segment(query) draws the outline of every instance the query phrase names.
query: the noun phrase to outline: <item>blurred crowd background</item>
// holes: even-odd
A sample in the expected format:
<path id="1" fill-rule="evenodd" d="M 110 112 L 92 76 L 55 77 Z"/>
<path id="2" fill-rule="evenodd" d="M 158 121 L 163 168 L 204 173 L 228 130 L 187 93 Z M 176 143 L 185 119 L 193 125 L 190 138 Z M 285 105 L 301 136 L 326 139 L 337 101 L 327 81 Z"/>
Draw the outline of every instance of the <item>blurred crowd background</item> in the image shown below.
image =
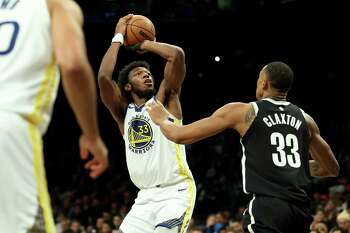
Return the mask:
<path id="1" fill-rule="evenodd" d="M 350 21 L 345 4 L 337 1 L 287 0 L 138 0 L 131 1 L 118 0 L 77 0 L 84 12 L 85 18 L 84 28 L 90 60 L 96 74 L 101 60 L 112 39 L 116 23 L 120 17 L 128 13 L 141 14 L 150 18 L 155 25 L 157 41 L 180 45 L 186 53 L 187 73 L 181 96 L 185 124 L 209 115 L 221 105 L 234 101 L 255 101 L 255 85 L 260 69 L 268 62 L 280 60 L 290 65 L 295 72 L 295 82 L 288 99 L 307 112 L 318 122 L 322 134 L 332 147 L 341 167 L 340 175 L 336 178 L 314 179 L 309 190 L 314 217 L 312 232 L 350 233 L 349 203 L 350 197 L 350 126 L 349 89 L 347 84 L 349 60 L 349 37 L 346 32 Z M 126 168 L 124 143 L 116 124 L 99 100 L 99 121 L 102 135 L 110 151 L 110 167 L 99 179 L 90 180 L 79 157 L 78 138 L 80 134 L 78 126 L 63 94 L 60 89 L 50 127 L 45 137 L 45 155 L 48 183 L 59 233 L 64 232 L 108 233 L 115 232 L 134 201 L 138 190 L 131 182 Z M 197 143 L 187 146 L 187 159 L 197 184 L 197 198 L 190 229 L 191 233 L 234 233 L 241 232 L 240 219 L 250 197 L 242 194 L 239 136 L 234 131 L 225 131 L 218 135 Z M 116 71 L 132 60 L 143 59 L 149 61 L 156 80 L 162 80 L 164 61 L 153 54 L 138 55 L 121 50 Z"/>

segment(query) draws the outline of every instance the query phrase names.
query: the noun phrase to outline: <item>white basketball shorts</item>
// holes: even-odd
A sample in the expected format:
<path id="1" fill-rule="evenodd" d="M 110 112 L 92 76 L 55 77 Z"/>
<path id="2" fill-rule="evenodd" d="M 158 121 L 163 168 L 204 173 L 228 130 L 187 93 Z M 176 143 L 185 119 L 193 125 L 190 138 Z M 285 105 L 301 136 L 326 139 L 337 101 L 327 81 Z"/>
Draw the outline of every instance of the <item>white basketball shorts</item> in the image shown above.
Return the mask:
<path id="1" fill-rule="evenodd" d="M 164 187 L 158 187 L 140 190 L 134 204 L 119 228 L 125 233 L 153 233 L 157 227 L 162 227 L 170 229 L 174 227 L 178 227 L 180 233 L 185 233 L 188 227 L 188 223 L 191 218 L 194 206 L 196 195 L 196 188 L 193 180 L 187 180 L 175 185 Z"/>
<path id="2" fill-rule="evenodd" d="M 45 174 L 43 157 L 42 138 L 37 128 L 17 114 L 4 112 L 0 111 L 0 186 L 0 233 L 28 233 L 32 232 L 47 233 L 56 233 L 50 205 L 50 200 L 47 189 Z"/>

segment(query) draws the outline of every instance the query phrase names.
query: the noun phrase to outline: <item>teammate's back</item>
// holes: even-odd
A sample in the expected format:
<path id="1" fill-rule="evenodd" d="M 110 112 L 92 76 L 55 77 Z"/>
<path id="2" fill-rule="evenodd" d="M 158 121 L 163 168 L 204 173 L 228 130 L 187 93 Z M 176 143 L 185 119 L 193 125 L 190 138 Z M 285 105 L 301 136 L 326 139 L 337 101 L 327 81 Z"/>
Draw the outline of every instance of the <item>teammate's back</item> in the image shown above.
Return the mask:
<path id="1" fill-rule="evenodd" d="M 250 127 L 242 139 L 242 171 L 244 192 L 276 197 L 294 202 L 307 202 L 309 199 L 305 191 L 306 187 L 309 182 L 309 142 L 308 127 L 302 112 L 298 107 L 286 101 L 276 101 L 268 98 L 252 103 L 255 107 L 256 116 Z"/>
<path id="2" fill-rule="evenodd" d="M 81 159 L 87 159 L 90 151 L 94 158 L 88 161 L 85 167 L 89 169 L 91 178 L 96 178 L 106 169 L 108 164 L 106 148 L 100 137 L 97 123 L 96 102 L 96 89 L 93 73 L 87 58 L 82 27 L 83 18 L 81 10 L 77 4 L 69 0 L 0 0 L 0 152 L 0 183 L 6 188 L 6 192 L 0 192 L 0 232 L 14 232 L 18 233 L 37 232 L 56 232 L 51 209 L 45 174 L 41 135 L 45 132 L 51 117 L 52 108 L 56 97 L 58 83 L 58 65 L 62 74 L 63 87 L 68 100 L 75 114 L 82 131 L 80 139 Z"/>
<path id="3" fill-rule="evenodd" d="M 3 1 L 0 5 L 0 68 L 1 72 L 0 81 L 0 111 L 7 111 L 20 114 L 35 124 L 40 125 L 41 131 L 45 130 L 49 121 L 53 104 L 56 96 L 59 79 L 59 74 L 58 69 L 54 62 L 49 11 L 45 0 L 27 1 Z"/>

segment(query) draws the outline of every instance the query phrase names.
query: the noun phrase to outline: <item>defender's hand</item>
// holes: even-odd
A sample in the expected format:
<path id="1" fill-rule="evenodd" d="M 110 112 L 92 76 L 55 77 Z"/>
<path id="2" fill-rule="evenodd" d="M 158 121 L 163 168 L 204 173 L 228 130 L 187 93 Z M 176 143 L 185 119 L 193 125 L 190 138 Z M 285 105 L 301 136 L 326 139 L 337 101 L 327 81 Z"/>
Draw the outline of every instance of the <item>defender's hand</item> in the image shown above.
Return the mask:
<path id="1" fill-rule="evenodd" d="M 99 176 L 107 169 L 108 165 L 108 150 L 101 138 L 99 136 L 94 138 L 90 138 L 87 136 L 83 134 L 80 138 L 79 145 L 80 143 L 80 157 L 85 161 L 88 157 L 89 152 L 92 154 L 93 158 L 85 163 L 85 168 L 89 170 L 89 174 L 91 178 L 96 178 Z"/>
<path id="2" fill-rule="evenodd" d="M 157 100 L 155 100 L 148 104 L 147 103 L 146 109 L 148 112 L 152 120 L 155 124 L 160 125 L 161 123 L 162 122 L 167 120 L 169 115 L 169 113 L 161 103 Z"/>

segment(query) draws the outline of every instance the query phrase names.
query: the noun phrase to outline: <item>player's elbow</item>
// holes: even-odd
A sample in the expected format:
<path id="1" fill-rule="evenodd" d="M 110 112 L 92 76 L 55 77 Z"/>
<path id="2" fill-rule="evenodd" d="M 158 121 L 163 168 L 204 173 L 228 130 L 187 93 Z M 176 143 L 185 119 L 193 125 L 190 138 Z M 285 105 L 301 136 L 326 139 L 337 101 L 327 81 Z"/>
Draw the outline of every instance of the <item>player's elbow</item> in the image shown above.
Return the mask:
<path id="1" fill-rule="evenodd" d="M 182 61 L 186 60 L 185 59 L 185 54 L 184 50 L 180 47 L 176 46 L 175 48 L 176 48 L 174 51 L 174 57 L 179 60 Z"/>
<path id="2" fill-rule="evenodd" d="M 165 133 L 167 137 L 170 141 L 172 141 L 177 144 L 181 144 L 181 137 L 180 139 L 178 132 L 177 134 L 175 130 L 171 131 Z"/>
<path id="3" fill-rule="evenodd" d="M 98 83 L 101 89 L 103 89 L 107 88 L 110 84 L 110 80 L 111 80 L 108 75 L 107 75 L 103 73 L 99 72 L 98 75 Z"/>
<path id="4" fill-rule="evenodd" d="M 330 163 L 329 164 L 324 170 L 327 171 L 327 175 L 325 176 L 330 177 L 337 177 L 339 174 L 340 168 L 338 162 L 335 160 L 334 162 Z"/>
<path id="5" fill-rule="evenodd" d="M 88 59 L 83 56 L 78 54 L 72 54 L 68 56 L 67 55 L 66 59 L 61 59 L 63 60 L 59 61 L 59 65 L 61 69 L 64 74 L 68 74 L 70 76 L 74 75 L 78 75 L 85 72 L 88 68 L 89 70 L 89 64 L 87 60 Z"/>
<path id="6" fill-rule="evenodd" d="M 338 163 L 336 162 L 329 170 L 329 176 L 333 177 L 337 177 L 339 174 L 340 168 Z"/>
<path id="7" fill-rule="evenodd" d="M 330 160 L 328 167 L 328 172 L 331 174 L 328 174 L 332 177 L 337 177 L 339 174 L 340 168 L 339 164 L 334 155 L 330 147 L 328 145 L 328 153 L 332 159 Z"/>
<path id="8" fill-rule="evenodd" d="M 167 60 L 170 60 L 180 62 L 184 62 L 185 60 L 185 54 L 184 50 L 180 47 L 176 46 L 175 45 L 169 54 Z"/>
<path id="9" fill-rule="evenodd" d="M 172 135 L 172 141 L 173 141 L 177 144 L 192 144 L 194 142 L 193 138 L 190 138 L 185 135 L 181 134 L 177 133 L 179 134 L 176 134 Z"/>
<path id="10" fill-rule="evenodd" d="M 176 130 L 170 130 L 166 132 L 164 132 L 167 137 L 170 141 L 172 141 L 177 144 L 185 144 L 186 141 L 184 137 Z"/>
<path id="11" fill-rule="evenodd" d="M 185 144 L 186 141 L 182 138 L 178 136 L 174 136 L 172 140 L 173 141 L 177 144 Z"/>

